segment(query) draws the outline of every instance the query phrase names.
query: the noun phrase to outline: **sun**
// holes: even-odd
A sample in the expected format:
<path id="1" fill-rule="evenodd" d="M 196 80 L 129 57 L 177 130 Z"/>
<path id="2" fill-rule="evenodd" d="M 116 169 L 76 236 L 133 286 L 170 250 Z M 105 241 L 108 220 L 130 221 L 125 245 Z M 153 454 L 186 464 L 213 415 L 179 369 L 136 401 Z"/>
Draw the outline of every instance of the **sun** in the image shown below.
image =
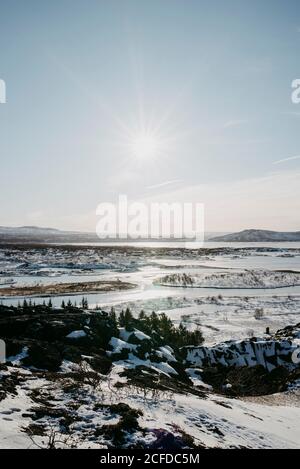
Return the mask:
<path id="1" fill-rule="evenodd" d="M 160 143 L 158 137 L 153 133 L 149 131 L 144 131 L 132 137 L 131 150 L 134 156 L 139 159 L 147 159 L 155 157 L 159 153 Z"/>

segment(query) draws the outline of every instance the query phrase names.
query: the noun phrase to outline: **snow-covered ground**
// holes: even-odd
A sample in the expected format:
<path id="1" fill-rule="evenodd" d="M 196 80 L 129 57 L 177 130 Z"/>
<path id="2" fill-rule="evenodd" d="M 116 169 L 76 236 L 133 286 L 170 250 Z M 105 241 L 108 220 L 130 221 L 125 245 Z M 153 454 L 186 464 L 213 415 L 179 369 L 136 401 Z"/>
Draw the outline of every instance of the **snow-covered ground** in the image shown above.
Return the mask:
<path id="1" fill-rule="evenodd" d="M 154 311 L 165 311 L 177 323 L 182 319 L 192 328 L 201 325 L 207 343 L 216 343 L 223 340 L 237 339 L 252 335 L 261 335 L 269 327 L 274 330 L 289 324 L 295 324 L 300 321 L 300 271 L 300 249 L 297 243 L 292 246 L 282 243 L 273 248 L 271 245 L 234 248 L 229 247 L 199 250 L 140 248 L 132 248 L 104 247 L 99 250 L 92 247 L 67 249 L 63 246 L 35 249 L 0 249 L 0 293 L 2 284 L 26 285 L 65 282 L 83 282 L 110 279 L 118 279 L 136 284 L 138 288 L 125 292 L 115 292 L 86 295 L 90 306 L 114 307 L 119 310 L 128 306 L 136 313 L 143 309 L 148 312 Z M 80 303 L 83 295 L 71 296 L 63 296 L 51 299 L 54 305 L 60 306 L 62 300 Z M 2 299 L 3 303 L 17 305 L 19 298 Z M 161 277 L 169 278 L 164 287 L 159 285 Z M 182 281 L 183 275 L 194 280 L 193 284 Z M 255 318 L 257 309 L 262 311 L 259 320 Z M 36 298 L 36 302 L 43 302 L 44 298 Z"/>
<path id="2" fill-rule="evenodd" d="M 17 395 L 10 396 L 0 402 L 0 448 L 47 448 L 52 435 L 57 447 L 96 448 L 106 448 L 105 440 L 95 437 L 95 429 L 107 425 L 113 425 L 120 421 L 120 417 L 105 410 L 105 406 L 111 406 L 122 402 L 141 412 L 138 422 L 141 429 L 128 436 L 128 444 L 141 443 L 151 444 L 155 440 L 157 432 L 163 430 L 175 434 L 182 431 L 194 438 L 196 444 L 212 448 L 300 448 L 300 405 L 299 394 L 284 393 L 285 398 L 284 405 L 270 405 L 260 403 L 260 399 L 232 399 L 214 394 L 207 389 L 203 398 L 190 394 L 166 393 L 158 393 L 154 396 L 145 394 L 134 386 L 119 388 L 113 386 L 118 382 L 127 383 L 120 375 L 123 371 L 123 366 L 116 364 L 99 390 L 92 389 L 88 384 L 82 385 L 77 396 L 65 392 L 61 382 L 52 382 L 36 376 L 32 371 L 20 371 L 28 377 L 24 384 L 17 387 Z M 31 419 L 35 408 L 39 408 L 40 404 L 33 398 L 35 390 L 50 405 L 73 415 L 75 421 L 69 426 L 70 435 L 61 432 L 58 418 L 47 416 L 40 418 L 37 424 L 45 430 L 45 435 L 31 434 L 23 430 L 35 422 Z M 299 396 L 296 403 L 291 397 Z M 10 373 L 17 372 L 11 368 Z M 102 412 L 99 405 L 103 406 Z"/>
<path id="3" fill-rule="evenodd" d="M 155 248 L 148 250 L 139 249 L 121 250 L 106 247 L 103 251 L 92 248 L 78 250 L 61 248 L 28 249 L 16 250 L 0 249 L 0 285 L 14 284 L 21 285 L 79 281 L 120 278 L 138 285 L 134 291 L 86 295 L 91 308 L 98 305 L 108 309 L 112 307 L 118 312 L 129 307 L 136 316 L 142 309 L 147 314 L 153 311 L 166 313 L 177 326 L 181 321 L 190 331 L 200 327 L 204 335 L 206 347 L 230 340 L 241 340 L 247 337 L 263 337 L 268 327 L 273 334 L 279 328 L 300 323 L 300 249 L 283 245 L 274 248 L 270 247 L 189 251 L 180 249 L 158 252 Z M 146 434 L 139 430 L 130 435 L 132 445 L 138 441 L 150 442 L 155 440 L 158 431 L 162 430 L 177 434 L 183 431 L 194 438 L 195 442 L 210 447 L 295 448 L 300 447 L 300 407 L 299 388 L 275 395 L 232 399 L 213 393 L 210 386 L 203 382 L 193 368 L 190 372 L 194 384 L 198 383 L 205 395 L 168 392 L 155 395 L 145 394 L 135 386 L 129 385 L 122 374 L 124 370 L 143 364 L 153 371 L 172 376 L 172 350 L 164 348 L 160 351 L 162 357 L 168 357 L 164 363 L 140 363 L 134 353 L 134 344 L 128 345 L 130 362 L 119 360 L 97 390 L 85 383 L 76 398 L 77 404 L 74 408 L 74 396 L 66 391 L 67 387 L 64 380 L 51 381 L 34 370 L 25 370 L 15 362 L 15 366 L 0 372 L 0 380 L 6 373 L 17 374 L 20 381 L 16 386 L 16 394 L 10 394 L 0 402 L 0 448 L 46 447 L 49 442 L 49 433 L 55 435 L 57 446 L 67 447 L 74 445 L 79 448 L 105 446 L 103 439 L 94 435 L 95 428 L 120 422 L 120 415 L 106 411 L 108 407 L 121 402 L 141 411 L 138 421 L 140 429 L 147 429 Z M 71 425 L 72 437 L 68 438 L 58 431 L 57 419 L 46 416 L 41 422 L 47 429 L 46 435 L 32 435 L 22 430 L 32 423 L 32 409 L 40 406 L 35 397 L 35 391 L 44 393 L 46 401 L 54 406 L 74 412 L 74 421 Z M 124 330 L 111 344 L 113 352 L 121 351 L 129 338 Z M 82 296 L 53 298 L 53 304 L 59 306 L 63 299 L 80 302 Z M 69 338 L 74 341 L 84 338 L 84 331 L 77 329 Z M 17 304 L 20 299 L 1 299 L 6 304 Z M 65 363 L 64 373 L 73 365 Z M 97 402 L 104 406 L 100 412 Z M 124 387 L 114 386 L 122 382 Z"/>
<path id="4" fill-rule="evenodd" d="M 261 289 L 300 286 L 300 273 L 292 272 L 280 272 L 252 270 L 248 270 L 246 271 L 234 272 L 230 271 L 226 273 L 222 272 L 207 274 L 197 274 L 193 275 L 184 273 L 167 275 L 157 280 L 159 284 L 164 286 L 195 287 L 207 288 L 209 287 L 221 289 L 254 289 Z"/>

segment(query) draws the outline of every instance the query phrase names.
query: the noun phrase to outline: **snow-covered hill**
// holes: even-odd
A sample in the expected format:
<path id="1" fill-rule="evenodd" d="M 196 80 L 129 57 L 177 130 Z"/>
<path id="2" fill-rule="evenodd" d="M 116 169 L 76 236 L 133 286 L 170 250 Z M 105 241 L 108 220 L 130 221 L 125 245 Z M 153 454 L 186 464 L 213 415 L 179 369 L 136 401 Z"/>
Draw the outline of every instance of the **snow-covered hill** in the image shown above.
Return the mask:
<path id="1" fill-rule="evenodd" d="M 228 234 L 223 236 L 213 237 L 209 241 L 222 242 L 291 242 L 300 241 L 300 231 L 294 232 L 280 232 L 265 230 L 249 229 L 236 233 Z"/>
<path id="2" fill-rule="evenodd" d="M 70 242 L 95 242 L 99 241 L 95 233 L 89 233 L 70 231 L 64 231 L 52 228 L 32 226 L 12 227 L 2 227 L 0 229 L 0 243 L 6 243 L 41 242 L 41 243 Z"/>
<path id="3" fill-rule="evenodd" d="M 269 337 L 222 344 L 217 347 L 178 347 L 167 336 L 173 329 L 168 322 L 161 321 L 167 335 L 143 332 L 145 315 L 127 326 L 121 326 L 114 312 L 86 311 L 79 308 L 53 309 L 42 305 L 38 307 L 1 308 L 0 330 L 7 343 L 7 362 L 0 365 L 0 448 L 129 448 L 140 448 L 170 451 L 183 449 L 224 448 L 298 448 L 300 439 L 299 427 L 300 411 L 297 390 L 299 379 L 299 364 L 291 356 L 298 346 L 300 325 L 286 328 Z M 153 315 L 153 325 L 159 318 Z"/>
<path id="4" fill-rule="evenodd" d="M 226 272 L 218 272 L 210 274 L 193 274 L 179 273 L 167 275 L 157 280 L 157 284 L 166 286 L 181 287 L 199 287 L 204 288 L 241 289 L 258 289 L 277 288 L 300 285 L 300 273 L 296 272 L 253 270 L 246 270 L 248 271 Z"/>

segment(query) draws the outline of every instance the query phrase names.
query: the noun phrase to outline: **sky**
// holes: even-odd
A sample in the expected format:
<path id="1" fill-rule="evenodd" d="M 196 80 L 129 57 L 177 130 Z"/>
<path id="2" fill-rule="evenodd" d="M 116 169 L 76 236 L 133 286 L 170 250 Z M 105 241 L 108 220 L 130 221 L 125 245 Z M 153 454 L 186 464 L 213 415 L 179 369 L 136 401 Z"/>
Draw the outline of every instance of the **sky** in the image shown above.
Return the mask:
<path id="1" fill-rule="evenodd" d="M 299 230 L 300 188 L 300 106 L 291 101 L 291 82 L 300 77 L 300 2 L 296 0 L 150 0 L 25 0 L 0 1 L 0 78 L 6 82 L 7 102 L 0 105 L 0 125 L 1 201 L 0 226 L 39 225 L 65 229 L 94 231 L 97 223 L 96 208 L 100 202 L 117 202 L 118 194 L 126 194 L 131 201 L 204 202 L 206 230 L 223 232 L 254 228 L 292 231 Z"/>

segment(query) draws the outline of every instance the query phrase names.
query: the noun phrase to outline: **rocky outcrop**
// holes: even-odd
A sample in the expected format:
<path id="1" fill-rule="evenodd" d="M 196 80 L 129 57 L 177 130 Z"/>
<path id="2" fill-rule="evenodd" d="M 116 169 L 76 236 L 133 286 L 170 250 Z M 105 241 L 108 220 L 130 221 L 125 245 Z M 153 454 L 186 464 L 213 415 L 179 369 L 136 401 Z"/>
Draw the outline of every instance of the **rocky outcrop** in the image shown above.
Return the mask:
<path id="1" fill-rule="evenodd" d="M 297 351 L 300 347 L 300 325 L 288 327 L 271 336 L 226 342 L 212 347 L 198 346 L 178 346 L 168 336 L 168 331 L 163 335 L 156 332 L 142 332 L 144 320 L 132 319 L 137 327 L 121 327 L 113 312 L 91 311 L 75 308 L 56 309 L 45 306 L 34 306 L 19 308 L 10 308 L 0 305 L 0 334 L 6 345 L 7 353 L 7 364 L 52 372 L 60 371 L 64 362 L 80 363 L 87 362 L 94 371 L 107 374 L 114 364 L 122 367 L 127 378 L 140 385 L 140 376 L 148 388 L 155 380 L 161 384 L 162 376 L 166 381 L 163 388 L 170 388 L 167 383 L 172 383 L 173 389 L 188 386 L 190 392 L 210 385 L 215 390 L 235 395 L 267 394 L 283 390 L 291 383 L 299 379 L 300 369 Z M 193 379 L 190 378 L 192 369 Z M 180 330 L 183 335 L 184 329 Z"/>
<path id="2" fill-rule="evenodd" d="M 231 341 L 220 344 L 213 347 L 188 347 L 184 348 L 185 359 L 187 364 L 200 367 L 209 367 L 219 365 L 226 367 L 246 367 L 263 366 L 267 371 L 271 371 L 279 367 L 283 367 L 291 370 L 299 366 L 294 357 L 300 346 L 299 338 L 300 336 L 300 323 L 296 326 L 292 326 L 277 332 L 273 337 L 255 338 L 239 341 Z"/>
<path id="3" fill-rule="evenodd" d="M 17 363 L 25 366 L 52 371 L 58 371 L 64 361 L 81 362 L 83 356 L 87 356 L 95 368 L 104 373 L 108 372 L 111 366 L 111 361 L 107 356 L 105 351 L 111 337 L 117 333 L 116 326 L 104 312 L 89 312 L 77 308 L 61 309 L 51 309 L 45 306 L 40 306 L 29 308 L 9 308 L 1 305 L 0 324 L 0 334 L 6 345 L 6 362 Z M 85 333 L 78 334 L 78 330 Z"/>

